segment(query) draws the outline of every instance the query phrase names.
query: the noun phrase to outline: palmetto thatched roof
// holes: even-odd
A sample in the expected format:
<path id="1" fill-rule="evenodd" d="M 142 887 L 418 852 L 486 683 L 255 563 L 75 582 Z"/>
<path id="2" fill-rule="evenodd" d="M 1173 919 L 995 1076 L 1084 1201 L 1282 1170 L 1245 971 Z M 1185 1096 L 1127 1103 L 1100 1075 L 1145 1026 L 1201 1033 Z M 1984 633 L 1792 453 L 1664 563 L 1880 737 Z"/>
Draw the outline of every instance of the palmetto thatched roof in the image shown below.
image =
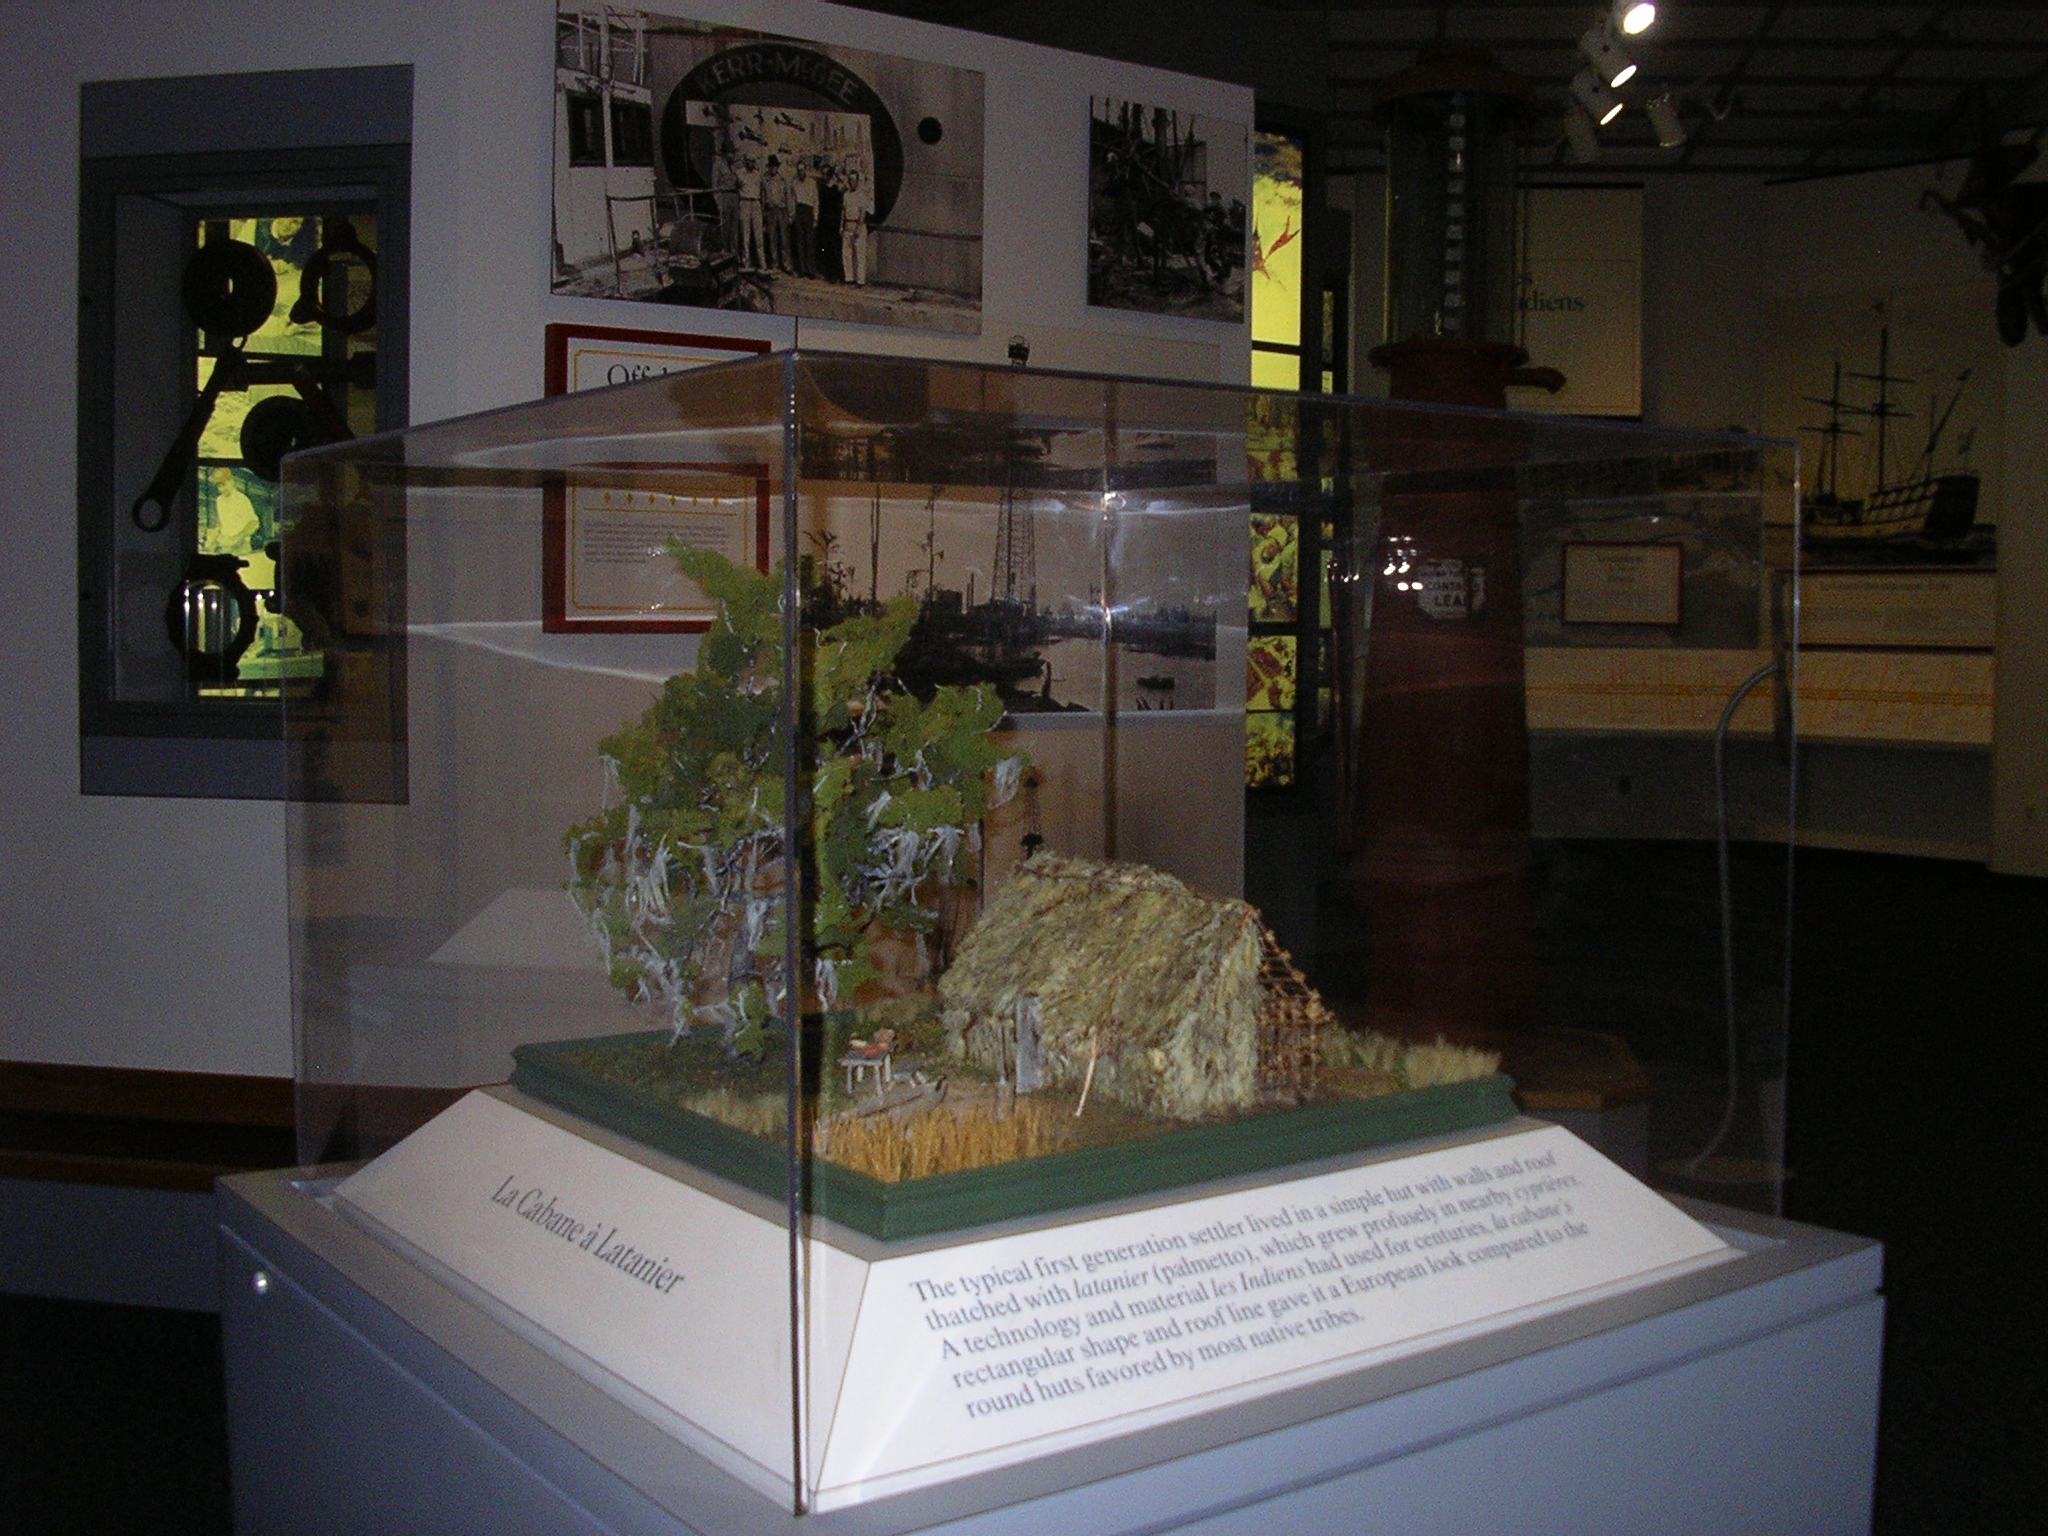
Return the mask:
<path id="1" fill-rule="evenodd" d="M 1315 1086 L 1315 1032 L 1328 1015 L 1248 902 L 1202 896 L 1171 876 L 1142 865 L 1087 861 L 1040 852 L 1018 867 L 993 895 L 938 986 L 959 1049 L 984 1072 L 1007 1072 L 1013 1057 L 1016 1008 L 1019 997 L 1038 998 L 1040 1050 L 1047 1085 L 1079 1088 L 1094 1060 L 1093 1091 L 1161 1116 L 1185 1120 L 1250 1105 L 1264 1094 L 1300 1095 Z"/>

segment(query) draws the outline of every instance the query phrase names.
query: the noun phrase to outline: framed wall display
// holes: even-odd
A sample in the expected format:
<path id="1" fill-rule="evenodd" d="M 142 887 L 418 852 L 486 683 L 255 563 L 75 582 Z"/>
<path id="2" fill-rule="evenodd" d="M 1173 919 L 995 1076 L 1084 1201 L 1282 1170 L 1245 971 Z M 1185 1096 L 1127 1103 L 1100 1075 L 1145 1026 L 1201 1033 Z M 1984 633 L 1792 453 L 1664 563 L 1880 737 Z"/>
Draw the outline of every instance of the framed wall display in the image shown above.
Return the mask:
<path id="1" fill-rule="evenodd" d="M 561 0 L 555 11 L 552 293 L 979 334 L 982 291 L 984 78 L 979 71 L 691 20 L 600 0 Z"/>
<path id="2" fill-rule="evenodd" d="M 622 384 L 772 350 L 766 339 L 561 323 L 546 326 L 545 394 L 553 395 Z"/>
<path id="3" fill-rule="evenodd" d="M 1562 618 L 1564 623 L 1676 627 L 1682 620 L 1683 546 L 1676 542 L 1643 543 L 1569 542 L 1562 546 Z"/>
<path id="4" fill-rule="evenodd" d="M 403 798 L 403 632 L 367 602 L 346 609 L 331 632 L 307 632 L 295 592 L 337 581 L 359 598 L 369 577 L 398 557 L 356 513 L 285 537 L 284 455 L 401 425 L 407 417 L 412 68 L 399 66 L 295 72 L 288 90 L 264 73 L 88 83 L 80 97 L 77 355 L 80 792 L 90 794 L 271 799 L 286 795 L 284 701 L 297 727 L 343 720 L 388 746 L 383 768 L 335 790 L 353 799 Z M 183 152 L 166 153 L 164 118 L 193 126 Z"/>
<path id="5" fill-rule="evenodd" d="M 546 488 L 543 512 L 543 630 L 550 633 L 699 632 L 709 627 L 716 605 L 674 567 L 666 552 L 670 540 L 716 549 L 731 560 L 769 570 L 769 495 L 765 466 L 676 464 L 620 466 L 620 475 L 578 479 Z M 634 382 L 766 352 L 772 347 L 765 339 L 562 323 L 546 326 L 545 393 L 555 395 Z"/>
<path id="6" fill-rule="evenodd" d="M 2000 342 L 1981 316 L 1986 293 L 1969 283 L 1889 290 L 1864 289 L 1773 305 L 1767 430 L 1797 433 L 1808 446 L 1800 510 L 1802 555 L 1811 567 L 1876 569 L 1926 568 L 1995 570 L 2004 460 L 2004 362 Z M 1906 609 L 1925 610 L 1931 592 L 1915 582 L 1897 586 Z M 1965 609 L 1974 602 L 1963 585 L 1952 593 Z"/>
<path id="7" fill-rule="evenodd" d="M 547 498 L 543 512 L 543 630 L 550 633 L 702 632 L 716 616 L 716 603 L 678 570 L 668 553 L 672 542 L 715 550 L 734 563 L 770 570 L 770 496 L 767 466 L 751 464 L 633 464 L 589 467 Z"/>
<path id="8" fill-rule="evenodd" d="M 1245 317 L 1247 203 L 1252 195 L 1247 127 L 1204 115 L 1114 98 L 1091 97 L 1088 257 L 1088 302 L 1093 306 L 1128 309 L 1241 324 Z"/>

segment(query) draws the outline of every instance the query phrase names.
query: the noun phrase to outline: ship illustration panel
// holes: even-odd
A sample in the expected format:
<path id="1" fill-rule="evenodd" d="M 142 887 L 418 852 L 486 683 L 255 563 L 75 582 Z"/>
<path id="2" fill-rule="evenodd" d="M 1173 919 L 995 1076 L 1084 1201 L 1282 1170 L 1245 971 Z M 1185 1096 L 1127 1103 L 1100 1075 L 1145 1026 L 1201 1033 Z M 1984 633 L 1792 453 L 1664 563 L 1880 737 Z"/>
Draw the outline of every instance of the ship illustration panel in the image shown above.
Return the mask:
<path id="1" fill-rule="evenodd" d="M 1994 561 L 2003 403 L 2001 363 L 1974 292 L 1961 288 L 1812 301 L 1780 307 L 1776 427 L 1798 431 L 1803 441 L 1802 541 L 1807 560 L 1825 565 L 1979 565 Z"/>

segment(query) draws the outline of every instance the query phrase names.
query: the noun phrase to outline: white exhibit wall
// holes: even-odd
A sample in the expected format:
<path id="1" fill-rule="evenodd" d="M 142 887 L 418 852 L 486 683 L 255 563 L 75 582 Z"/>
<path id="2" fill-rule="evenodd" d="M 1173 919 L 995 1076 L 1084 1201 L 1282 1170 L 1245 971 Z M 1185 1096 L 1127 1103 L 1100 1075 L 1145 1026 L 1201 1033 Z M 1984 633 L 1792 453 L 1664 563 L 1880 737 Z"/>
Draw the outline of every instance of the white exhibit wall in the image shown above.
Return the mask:
<path id="1" fill-rule="evenodd" d="M 1644 187 L 1643 412 L 1646 422 L 1715 430 L 1732 426 L 1759 427 L 1767 345 L 1765 281 L 1760 246 L 1765 190 L 1758 180 L 1712 176 L 1653 178 Z"/>
<path id="2" fill-rule="evenodd" d="M 1997 666 L 1992 761 L 1991 869 L 2000 873 L 2048 876 L 2048 338 L 2034 337 L 2008 354 L 2005 382 L 2007 407 L 1997 595 Z"/>
<path id="3" fill-rule="evenodd" d="M 75 480 L 79 86 L 82 81 L 412 63 L 414 67 L 410 403 L 416 422 L 513 403 L 542 392 L 542 329 L 555 320 L 684 330 L 712 319 L 705 311 L 549 296 L 553 4 L 548 0 L 360 0 L 341 6 L 309 0 L 117 0 L 57 5 L 0 0 L 0 90 L 15 129 L 0 146 L 11 258 L 0 284 L 0 344 L 15 365 L 0 384 L 0 453 L 8 467 L 0 629 L 0 849 L 0 1059 L 272 1075 L 291 1072 L 282 808 L 272 803 L 81 796 L 78 786 Z M 979 338 L 807 322 L 804 345 L 1000 360 L 1012 333 L 1027 335 L 1036 365 L 1244 379 L 1250 351 L 1243 327 L 1089 308 L 1085 301 L 1088 96 L 1107 93 L 1251 123 L 1250 89 L 799 0 L 724 3 L 678 0 L 657 10 L 978 69 L 987 75 L 984 316 Z M 786 318 L 718 315 L 718 326 L 788 344 L 796 332 Z"/>

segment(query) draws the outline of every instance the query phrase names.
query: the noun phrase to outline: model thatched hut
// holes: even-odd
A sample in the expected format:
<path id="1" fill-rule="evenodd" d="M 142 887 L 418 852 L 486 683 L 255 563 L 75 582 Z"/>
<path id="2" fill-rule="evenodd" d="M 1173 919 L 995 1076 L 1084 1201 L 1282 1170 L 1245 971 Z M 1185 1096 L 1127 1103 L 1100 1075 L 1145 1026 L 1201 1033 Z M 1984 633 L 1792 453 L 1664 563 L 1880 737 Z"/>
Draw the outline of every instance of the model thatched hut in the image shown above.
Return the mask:
<path id="1" fill-rule="evenodd" d="M 1141 865 L 1085 861 L 1040 852 L 1018 867 L 992 897 L 938 984 L 953 1049 L 989 1075 L 1009 1076 L 1018 1064 L 1018 1000 L 1035 999 L 1036 1066 L 1047 1085 L 1079 1089 L 1093 1070 L 1091 1091 L 1157 1115 L 1183 1120 L 1246 1106 L 1264 1097 L 1300 1098 L 1313 1088 L 1319 1060 L 1315 1033 L 1330 1016 L 1248 902 L 1202 896 L 1167 874 Z"/>

